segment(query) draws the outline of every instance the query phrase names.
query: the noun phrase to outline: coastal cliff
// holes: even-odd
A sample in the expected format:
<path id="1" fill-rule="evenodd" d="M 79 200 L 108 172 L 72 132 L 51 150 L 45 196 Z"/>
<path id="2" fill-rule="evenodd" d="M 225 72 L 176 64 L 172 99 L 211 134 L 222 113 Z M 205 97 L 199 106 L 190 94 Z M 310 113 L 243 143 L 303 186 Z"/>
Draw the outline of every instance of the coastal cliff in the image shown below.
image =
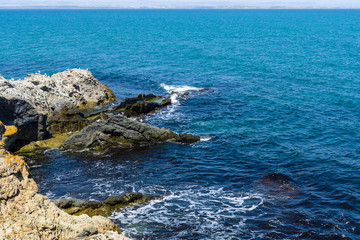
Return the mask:
<path id="1" fill-rule="evenodd" d="M 16 134 L 16 129 L 12 126 L 6 126 L 0 122 L 0 208 L 0 239 L 67 239 L 71 238 L 80 239 L 129 239 L 120 234 L 120 229 L 113 222 L 106 218 L 99 216 L 90 217 L 84 214 L 80 216 L 73 216 L 68 214 L 60 209 L 45 196 L 39 194 L 37 185 L 30 175 L 28 170 L 28 166 L 22 157 L 12 155 L 11 153 L 4 149 L 4 140 L 12 135 Z"/>

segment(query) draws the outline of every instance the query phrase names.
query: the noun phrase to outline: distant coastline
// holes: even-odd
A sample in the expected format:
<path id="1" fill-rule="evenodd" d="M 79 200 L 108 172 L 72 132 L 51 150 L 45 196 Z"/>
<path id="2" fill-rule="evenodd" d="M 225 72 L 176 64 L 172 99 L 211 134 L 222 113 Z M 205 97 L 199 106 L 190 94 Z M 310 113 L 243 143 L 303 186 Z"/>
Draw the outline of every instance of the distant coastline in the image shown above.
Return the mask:
<path id="1" fill-rule="evenodd" d="M 91 6 L 0 6 L 0 10 L 45 10 L 360 10 L 360 7 L 320 7 L 301 7 L 279 6 L 269 6 L 261 7 L 249 6 L 237 7 L 205 6 L 183 7 L 127 7 L 129 6 L 121 7 Z"/>

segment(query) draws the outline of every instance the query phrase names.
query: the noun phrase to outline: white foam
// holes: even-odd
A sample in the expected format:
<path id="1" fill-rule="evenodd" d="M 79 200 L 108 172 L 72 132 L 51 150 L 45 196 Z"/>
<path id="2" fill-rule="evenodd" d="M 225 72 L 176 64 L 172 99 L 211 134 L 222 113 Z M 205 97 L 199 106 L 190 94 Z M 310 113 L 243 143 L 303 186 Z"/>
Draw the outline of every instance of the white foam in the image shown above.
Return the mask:
<path id="1" fill-rule="evenodd" d="M 170 95 L 171 103 L 172 103 L 165 111 L 161 111 L 160 114 L 160 118 L 164 120 L 168 120 L 174 118 L 172 117 L 178 118 L 182 116 L 174 116 L 174 113 L 177 109 L 180 104 L 180 98 L 184 98 L 184 94 L 194 91 L 201 91 L 205 89 L 191 86 L 183 85 L 169 85 L 162 83 L 159 85 Z"/>
<path id="2" fill-rule="evenodd" d="M 153 200 L 147 204 L 140 206 L 136 206 L 123 209 L 118 212 L 114 212 L 111 218 L 121 222 L 121 227 L 124 231 L 124 234 L 132 237 L 151 236 L 160 228 L 172 229 L 174 234 L 173 238 L 179 238 L 188 236 L 194 233 L 209 235 L 211 239 L 227 239 L 229 231 L 236 233 L 239 229 L 244 228 L 247 217 L 247 213 L 253 211 L 263 204 L 263 199 L 261 195 L 249 193 L 239 194 L 228 192 L 222 188 L 206 189 L 195 189 L 182 190 L 171 192 L 162 199 L 158 200 Z"/>
<path id="3" fill-rule="evenodd" d="M 204 88 L 192 87 L 193 86 L 181 85 L 169 85 L 162 83 L 159 85 L 166 90 L 169 93 L 175 92 L 180 93 L 184 93 L 190 91 L 199 91 L 204 90 Z"/>
<path id="4" fill-rule="evenodd" d="M 203 142 L 210 141 L 212 138 L 209 136 L 200 136 L 200 141 Z"/>

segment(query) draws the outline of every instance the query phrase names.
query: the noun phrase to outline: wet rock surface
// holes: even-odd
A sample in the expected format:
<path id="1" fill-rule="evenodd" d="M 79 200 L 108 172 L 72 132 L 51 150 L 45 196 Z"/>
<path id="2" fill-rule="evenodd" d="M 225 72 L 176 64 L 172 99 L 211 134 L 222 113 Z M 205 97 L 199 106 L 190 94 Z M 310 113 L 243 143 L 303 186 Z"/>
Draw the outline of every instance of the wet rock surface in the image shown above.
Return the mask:
<path id="1" fill-rule="evenodd" d="M 189 143 L 199 141 L 200 137 L 187 134 L 183 134 L 179 135 L 168 129 L 161 129 L 126 117 L 120 114 L 108 114 L 108 119 L 103 121 L 97 121 L 79 132 L 72 135 L 63 144 L 62 149 L 81 149 L 90 148 L 99 150 L 103 150 L 110 146 L 119 145 L 127 146 L 142 145 L 147 145 L 159 142 L 163 142 L 168 140 L 185 143 Z"/>
<path id="2" fill-rule="evenodd" d="M 140 193 L 126 193 L 120 196 L 110 196 L 103 202 L 94 201 L 78 199 L 73 198 L 63 199 L 56 199 L 52 202 L 57 206 L 62 209 L 66 212 L 72 215 L 77 215 L 86 214 L 90 216 L 94 216 L 99 215 L 109 217 L 115 211 L 128 206 L 132 206 L 136 204 L 142 204 L 155 199 L 160 199 L 162 196 L 147 196 Z"/>
<path id="3" fill-rule="evenodd" d="M 162 97 L 151 94 L 144 95 L 146 94 L 140 94 L 136 97 L 130 98 L 125 98 L 122 102 L 112 109 L 114 111 L 123 111 L 126 116 L 131 117 L 137 117 L 150 113 L 154 112 L 160 108 L 164 107 L 171 104 L 171 100 L 170 97 L 165 97 L 167 98 Z"/>

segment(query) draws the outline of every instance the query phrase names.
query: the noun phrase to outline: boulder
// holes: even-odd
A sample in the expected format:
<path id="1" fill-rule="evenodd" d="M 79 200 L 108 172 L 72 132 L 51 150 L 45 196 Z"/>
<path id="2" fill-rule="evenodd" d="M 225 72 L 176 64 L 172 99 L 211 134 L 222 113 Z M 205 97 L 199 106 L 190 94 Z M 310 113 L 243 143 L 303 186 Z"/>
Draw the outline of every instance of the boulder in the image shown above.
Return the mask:
<path id="1" fill-rule="evenodd" d="M 77 130 L 86 125 L 86 120 L 75 114 L 64 119 L 63 111 L 73 108 L 86 108 L 103 104 L 114 101 L 115 97 L 111 90 L 106 86 L 102 84 L 87 70 L 75 69 L 71 69 L 60 73 L 55 74 L 50 77 L 46 75 L 39 74 L 30 74 L 25 79 L 16 81 L 0 78 L 0 121 L 7 125 L 15 125 L 18 129 L 15 145 L 12 150 L 14 150 L 32 141 L 40 140 L 48 138 L 51 132 L 61 132 L 73 130 L 73 124 Z"/>
<path id="2" fill-rule="evenodd" d="M 142 123 L 136 120 L 130 119 L 120 114 L 107 114 L 108 118 L 109 119 L 101 121 L 99 120 L 90 125 L 79 132 L 72 135 L 66 140 L 61 148 L 64 150 L 67 149 L 75 149 L 82 150 L 80 149 L 90 148 L 101 151 L 113 145 L 133 146 L 138 145 L 149 145 L 154 143 L 167 141 L 169 140 L 179 142 L 192 142 L 199 141 L 201 137 L 185 134 L 180 136 L 168 129 L 158 128 L 145 123 Z"/>

